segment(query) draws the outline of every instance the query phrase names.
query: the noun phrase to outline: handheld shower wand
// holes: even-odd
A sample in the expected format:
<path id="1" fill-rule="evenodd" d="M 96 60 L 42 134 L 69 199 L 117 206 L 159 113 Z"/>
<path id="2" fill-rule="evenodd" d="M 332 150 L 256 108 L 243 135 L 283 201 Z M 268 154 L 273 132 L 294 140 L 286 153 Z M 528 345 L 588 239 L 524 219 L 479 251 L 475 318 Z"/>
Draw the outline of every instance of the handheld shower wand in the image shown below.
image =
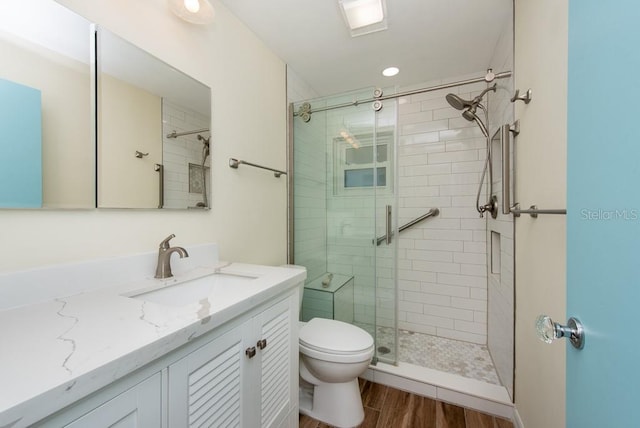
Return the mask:
<path id="1" fill-rule="evenodd" d="M 491 146 L 490 138 L 486 123 L 488 123 L 488 113 L 486 108 L 481 102 L 486 93 L 490 91 L 496 91 L 498 85 L 494 84 L 484 90 L 477 96 L 471 100 L 466 100 L 453 93 L 446 94 L 446 101 L 454 108 L 458 110 L 464 110 L 462 115 L 465 119 L 476 123 L 485 137 L 487 149 L 487 154 L 476 198 L 476 210 L 480 213 L 480 217 L 484 217 L 484 212 L 489 211 L 494 219 L 496 218 L 498 210 L 497 199 L 493 194 L 492 181 Z M 489 192 L 489 200 L 485 205 L 480 205 L 479 200 L 487 170 L 488 168 Z M 485 118 L 485 123 L 476 115 L 477 107 L 484 111 Z"/>

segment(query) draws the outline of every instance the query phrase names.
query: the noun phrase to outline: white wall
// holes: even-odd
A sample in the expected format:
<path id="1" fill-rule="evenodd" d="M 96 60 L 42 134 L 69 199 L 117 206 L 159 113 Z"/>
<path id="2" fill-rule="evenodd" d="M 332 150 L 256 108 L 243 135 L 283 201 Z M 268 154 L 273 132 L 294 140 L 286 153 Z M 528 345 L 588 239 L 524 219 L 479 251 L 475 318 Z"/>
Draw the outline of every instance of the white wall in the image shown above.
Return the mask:
<path id="1" fill-rule="evenodd" d="M 285 94 L 285 65 L 272 52 L 218 2 L 213 1 L 216 12 L 215 22 L 207 27 L 193 26 L 170 14 L 166 0 L 135 2 L 126 0 L 60 0 L 67 5 L 211 87 L 213 94 L 212 152 L 213 166 L 212 211 L 137 211 L 127 210 L 44 211 L 8 210 L 0 212 L 3 240 L 0 256 L 0 271 L 7 271 L 47 264 L 150 251 L 156 248 L 161 239 L 172 233 L 178 235 L 173 244 L 192 244 L 212 241 L 219 243 L 222 259 L 272 264 L 286 263 L 286 181 L 263 171 L 242 167 L 236 171 L 228 167 L 228 157 L 235 157 L 281 169 L 285 168 L 286 105 Z"/>
<path id="2" fill-rule="evenodd" d="M 317 98 L 318 94 L 303 80 L 299 76 L 294 69 L 287 65 L 287 99 L 288 103 L 295 103 L 295 102 L 311 100 L 313 98 Z"/>
<path id="3" fill-rule="evenodd" d="M 553 209 L 566 207 L 566 145 L 568 0 L 515 1 L 515 87 L 523 91 L 533 88 L 533 99 L 528 106 L 519 101 L 516 105 L 515 117 L 521 121 L 521 132 L 515 141 L 517 181 L 516 198 L 525 209 L 534 204 L 541 208 Z M 546 313 L 559 322 L 565 323 L 566 262 L 565 217 L 556 215 L 540 215 L 537 220 L 525 215 L 516 220 L 516 408 L 526 428 L 560 428 L 565 426 L 565 341 L 547 345 L 537 339 L 534 330 L 534 322 L 537 315 Z"/>

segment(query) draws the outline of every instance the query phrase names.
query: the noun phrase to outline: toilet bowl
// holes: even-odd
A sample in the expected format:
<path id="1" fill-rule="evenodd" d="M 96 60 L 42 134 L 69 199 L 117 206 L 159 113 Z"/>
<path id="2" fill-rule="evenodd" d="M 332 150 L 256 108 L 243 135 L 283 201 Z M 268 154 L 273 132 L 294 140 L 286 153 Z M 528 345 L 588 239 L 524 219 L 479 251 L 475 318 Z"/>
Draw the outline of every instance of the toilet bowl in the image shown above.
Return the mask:
<path id="1" fill-rule="evenodd" d="M 364 414 L 357 377 L 367 369 L 374 352 L 374 341 L 370 334 L 358 327 L 339 321 L 313 317 L 308 323 L 301 323 L 299 336 L 300 374 L 300 413 L 304 414 L 330 425 L 342 428 L 355 427 L 363 421 Z"/>

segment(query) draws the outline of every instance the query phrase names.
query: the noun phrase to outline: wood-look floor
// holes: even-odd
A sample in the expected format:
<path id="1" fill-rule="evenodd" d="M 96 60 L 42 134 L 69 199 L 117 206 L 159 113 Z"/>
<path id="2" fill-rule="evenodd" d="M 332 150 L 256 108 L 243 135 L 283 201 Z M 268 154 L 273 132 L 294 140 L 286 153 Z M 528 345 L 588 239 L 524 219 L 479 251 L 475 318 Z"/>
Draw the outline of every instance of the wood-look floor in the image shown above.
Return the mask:
<path id="1" fill-rule="evenodd" d="M 364 408 L 365 418 L 359 428 L 515 428 L 511 421 L 503 419 L 417 395 L 372 382 L 360 380 L 361 394 Z M 330 426 L 306 416 L 300 415 L 299 428 L 328 428 Z"/>

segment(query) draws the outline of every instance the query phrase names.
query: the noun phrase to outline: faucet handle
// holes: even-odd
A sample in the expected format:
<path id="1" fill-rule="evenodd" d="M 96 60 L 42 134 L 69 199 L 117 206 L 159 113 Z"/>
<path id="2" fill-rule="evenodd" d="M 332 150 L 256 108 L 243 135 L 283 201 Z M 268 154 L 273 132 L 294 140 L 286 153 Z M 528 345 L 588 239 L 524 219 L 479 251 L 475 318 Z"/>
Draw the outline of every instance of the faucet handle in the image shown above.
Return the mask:
<path id="1" fill-rule="evenodd" d="M 161 242 L 159 246 L 162 249 L 166 249 L 170 248 L 170 246 L 169 241 L 176 236 L 174 235 L 176 234 L 172 234 L 170 235 L 162 241 Z"/>

